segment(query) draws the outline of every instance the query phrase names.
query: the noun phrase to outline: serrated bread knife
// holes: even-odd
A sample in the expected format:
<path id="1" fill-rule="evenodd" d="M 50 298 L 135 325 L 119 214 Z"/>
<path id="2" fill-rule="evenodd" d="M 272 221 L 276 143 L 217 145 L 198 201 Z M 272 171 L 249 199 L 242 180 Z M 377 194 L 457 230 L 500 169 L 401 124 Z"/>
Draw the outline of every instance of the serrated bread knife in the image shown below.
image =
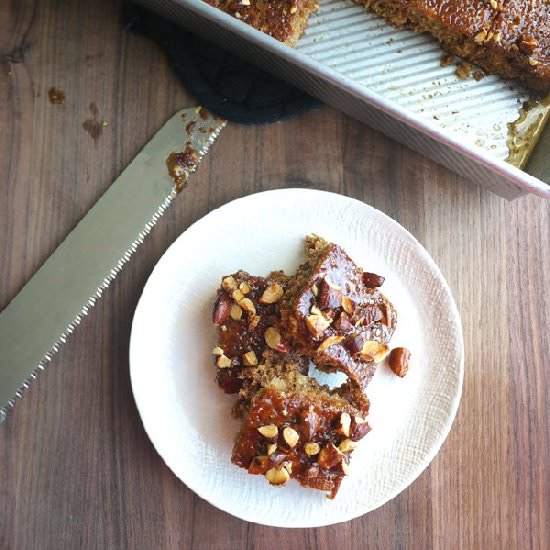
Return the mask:
<path id="1" fill-rule="evenodd" d="M 225 125 L 225 121 L 216 118 L 200 107 L 181 110 L 171 118 L 135 158 L 4 310 L 0 314 L 0 422 L 6 418 L 7 413 L 30 383 L 47 364 L 116 276 L 176 196 Z"/>

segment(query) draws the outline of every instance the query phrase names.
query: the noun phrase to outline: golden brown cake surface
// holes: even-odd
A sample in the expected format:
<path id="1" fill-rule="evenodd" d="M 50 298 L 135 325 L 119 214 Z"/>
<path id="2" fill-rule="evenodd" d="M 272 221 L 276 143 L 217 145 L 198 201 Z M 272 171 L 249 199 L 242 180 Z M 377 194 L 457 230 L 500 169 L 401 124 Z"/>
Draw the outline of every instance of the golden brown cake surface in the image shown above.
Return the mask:
<path id="1" fill-rule="evenodd" d="M 490 73 L 496 73 L 506 78 L 518 78 L 534 89 L 545 91 L 550 90 L 550 3 L 546 0 L 354 0 L 398 26 L 403 26 L 416 30 L 429 32 L 439 40 L 445 49 L 470 61 L 477 64 Z"/>
<path id="2" fill-rule="evenodd" d="M 319 5 L 318 0 L 204 0 L 209 4 L 222 10 L 276 39 L 289 45 L 295 45 L 307 26 L 307 22 L 309 15 L 317 10 Z"/>

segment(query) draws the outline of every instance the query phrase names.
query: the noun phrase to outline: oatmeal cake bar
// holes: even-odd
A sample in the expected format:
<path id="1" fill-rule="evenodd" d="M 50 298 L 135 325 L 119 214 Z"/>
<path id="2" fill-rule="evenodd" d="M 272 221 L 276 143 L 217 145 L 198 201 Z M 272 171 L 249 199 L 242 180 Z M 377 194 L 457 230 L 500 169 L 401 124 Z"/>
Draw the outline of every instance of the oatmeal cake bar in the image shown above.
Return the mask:
<path id="1" fill-rule="evenodd" d="M 327 371 L 339 371 L 345 373 L 351 382 L 363 389 L 374 375 L 376 364 L 383 360 L 389 352 L 388 343 L 396 326 L 396 313 L 392 305 L 379 290 L 384 278 L 365 272 L 355 264 L 340 246 L 313 235 L 306 238 L 308 258 L 293 278 L 288 281 L 286 291 L 281 303 L 281 328 L 284 337 L 298 353 L 309 357 L 319 369 Z"/>
<path id="2" fill-rule="evenodd" d="M 213 306 L 213 322 L 217 329 L 218 342 L 213 351 L 214 361 L 217 367 L 217 383 L 227 393 L 236 393 L 240 390 L 243 380 L 243 368 L 258 366 L 266 347 L 284 355 L 290 351 L 289 345 L 282 337 L 277 327 L 280 320 L 279 306 L 289 279 L 281 272 L 274 272 L 268 277 L 251 276 L 243 270 L 223 278 Z M 307 373 L 307 362 L 300 368 Z"/>
<path id="3" fill-rule="evenodd" d="M 319 5 L 319 0 L 205 0 L 209 4 L 226 12 L 274 38 L 291 46 L 295 45 L 300 37 L 306 29 L 309 16 L 317 10 Z"/>
<path id="4" fill-rule="evenodd" d="M 243 367 L 238 375 L 242 382 L 237 401 L 235 402 L 232 413 L 236 417 L 241 417 L 248 413 L 253 398 L 261 390 L 268 387 L 274 389 L 306 392 L 310 391 L 315 392 L 319 390 L 319 385 L 315 378 L 308 376 L 309 359 L 292 352 L 287 354 L 282 354 L 267 348 L 263 353 L 261 361 L 257 366 Z M 346 400 L 364 416 L 368 414 L 370 404 L 368 398 L 358 386 L 348 381 L 340 386 L 331 390 L 332 394 Z M 328 391 L 328 387 L 323 388 Z"/>
<path id="5" fill-rule="evenodd" d="M 361 414 L 343 398 L 330 392 L 326 387 L 317 386 L 311 382 L 304 386 L 287 389 L 284 383 L 262 389 L 253 398 L 234 447 L 231 460 L 236 465 L 246 469 L 251 474 L 264 475 L 271 485 L 283 486 L 291 478 L 297 479 L 302 486 L 327 491 L 329 498 L 334 498 L 344 477 L 349 473 L 350 456 L 356 444 L 370 429 L 369 424 Z"/>
<path id="6" fill-rule="evenodd" d="M 490 73 L 495 73 L 507 78 L 518 78 L 531 88 L 543 91 L 550 91 L 550 0 L 354 0 L 395 25 L 428 32 L 438 39 L 446 50 L 478 65 Z"/>

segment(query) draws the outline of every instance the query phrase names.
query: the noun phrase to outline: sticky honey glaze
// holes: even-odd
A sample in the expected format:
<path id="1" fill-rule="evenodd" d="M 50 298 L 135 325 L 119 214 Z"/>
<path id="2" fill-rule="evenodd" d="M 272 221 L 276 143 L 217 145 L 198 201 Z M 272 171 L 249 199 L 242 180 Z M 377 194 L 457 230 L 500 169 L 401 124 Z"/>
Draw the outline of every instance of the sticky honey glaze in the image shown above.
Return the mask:
<path id="1" fill-rule="evenodd" d="M 511 164 L 522 169 L 525 166 L 539 139 L 542 134 L 547 123 L 550 119 L 550 94 L 544 98 L 532 99 L 525 103 L 520 111 L 519 117 L 513 122 L 508 124 L 508 133 L 507 142 L 509 154 L 506 160 Z"/>

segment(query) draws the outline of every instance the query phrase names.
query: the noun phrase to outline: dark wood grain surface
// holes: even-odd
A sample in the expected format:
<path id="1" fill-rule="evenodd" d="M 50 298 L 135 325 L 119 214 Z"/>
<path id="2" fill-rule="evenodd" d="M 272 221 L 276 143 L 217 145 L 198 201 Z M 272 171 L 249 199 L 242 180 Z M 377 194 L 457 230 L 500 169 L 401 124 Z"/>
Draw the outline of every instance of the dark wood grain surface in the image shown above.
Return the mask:
<path id="1" fill-rule="evenodd" d="M 0 549 L 249 548 L 267 549 L 452 548 L 550 548 L 550 204 L 532 196 L 508 203 L 328 107 L 293 121 L 264 127 L 228 126 L 192 181 L 105 295 L 0 429 Z M 144 283 L 162 252 L 189 224 L 228 200 L 256 191 L 291 186 L 310 186 L 358 197 L 396 219 L 419 239 L 442 269 L 458 303 L 464 326 L 466 365 L 463 397 L 457 420 L 439 455 L 415 483 L 388 504 L 353 522 L 317 529 L 275 529 L 242 522 L 208 505 L 176 479 L 156 453 L 145 435 L 132 398 L 128 370 L 128 346 L 131 318 Z M 175 110 L 195 103 L 172 73 L 157 46 L 121 30 L 117 3 L 106 0 L 3 0 L 0 7 L 0 310 L 7 304 L 149 138 Z M 47 91 L 54 85 L 66 93 L 64 104 L 50 104 Z M 93 139 L 88 128 L 99 121 L 101 133 Z"/>

